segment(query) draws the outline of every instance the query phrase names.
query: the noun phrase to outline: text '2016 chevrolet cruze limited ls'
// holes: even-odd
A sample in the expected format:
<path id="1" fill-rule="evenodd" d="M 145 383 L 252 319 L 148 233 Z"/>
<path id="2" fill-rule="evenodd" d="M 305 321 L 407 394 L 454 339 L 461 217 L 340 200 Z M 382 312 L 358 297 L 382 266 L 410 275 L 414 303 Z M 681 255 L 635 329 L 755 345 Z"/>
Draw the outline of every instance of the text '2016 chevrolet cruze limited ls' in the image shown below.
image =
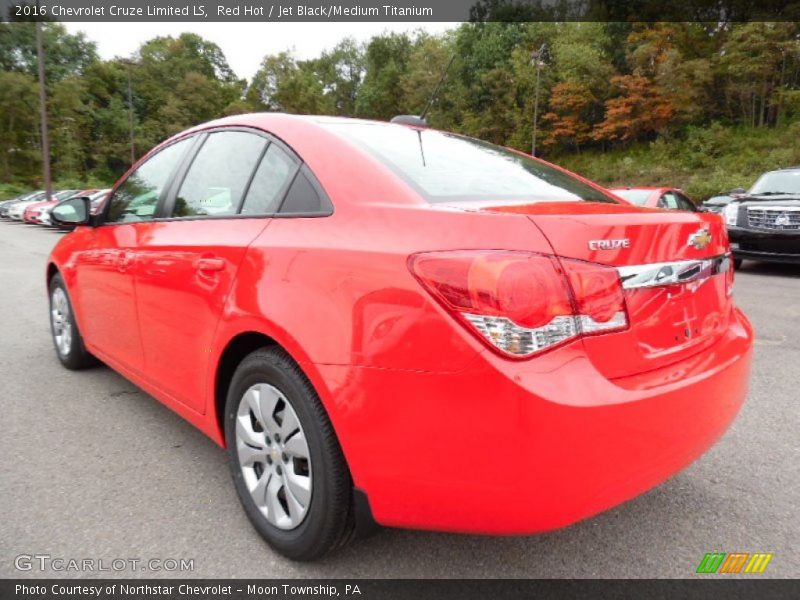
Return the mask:
<path id="1" fill-rule="evenodd" d="M 251 522 L 274 548 L 295 559 L 313 559 L 347 541 L 359 523 L 489 534 L 527 534 L 564 526 L 612 507 L 655 486 L 700 456 L 730 425 L 746 396 L 752 341 L 751 326 L 732 301 L 733 272 L 725 229 L 719 215 L 659 211 L 624 204 L 596 185 L 529 156 L 466 137 L 413 126 L 331 118 L 262 114 L 224 118 L 177 135 L 149 153 L 115 186 L 97 217 L 90 215 L 86 199 L 67 200 L 52 211 L 57 223 L 78 225 L 53 250 L 47 269 L 52 334 L 60 361 L 69 368 L 84 368 L 95 358 L 111 366 L 227 448 L 236 491 Z"/>

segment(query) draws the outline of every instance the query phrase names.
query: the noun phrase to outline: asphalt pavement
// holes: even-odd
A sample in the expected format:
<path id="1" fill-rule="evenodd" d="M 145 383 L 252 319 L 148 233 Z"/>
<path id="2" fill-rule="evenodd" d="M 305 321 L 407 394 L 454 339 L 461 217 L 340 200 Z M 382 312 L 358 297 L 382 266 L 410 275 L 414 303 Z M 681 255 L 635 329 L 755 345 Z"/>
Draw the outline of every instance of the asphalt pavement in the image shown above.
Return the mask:
<path id="1" fill-rule="evenodd" d="M 800 426 L 800 266 L 777 266 L 747 261 L 736 277 L 735 299 L 753 321 L 757 335 L 750 396 L 730 431 L 700 460 L 659 488 L 603 514 L 560 531 L 529 537 L 488 537 L 384 529 L 315 564 L 296 564 L 274 553 L 251 528 L 234 494 L 224 452 L 181 418 L 105 366 L 74 373 L 61 368 L 50 341 L 44 274 L 46 255 L 63 234 L 45 228 L 0 221 L 0 567 L 0 577 L 149 577 L 172 576 L 274 578 L 315 577 L 404 577 L 423 578 L 511 577 L 526 578 L 577 577 L 691 577 L 706 552 L 770 552 L 775 555 L 762 577 L 800 577 Z M 162 570 L 171 558 L 193 560 L 193 572 L 149 571 L 127 567 L 117 572 L 39 570 L 36 558 L 30 571 L 17 571 L 14 560 L 21 555 L 47 555 L 52 559 L 101 559 L 107 569 L 113 559 L 162 560 Z"/>

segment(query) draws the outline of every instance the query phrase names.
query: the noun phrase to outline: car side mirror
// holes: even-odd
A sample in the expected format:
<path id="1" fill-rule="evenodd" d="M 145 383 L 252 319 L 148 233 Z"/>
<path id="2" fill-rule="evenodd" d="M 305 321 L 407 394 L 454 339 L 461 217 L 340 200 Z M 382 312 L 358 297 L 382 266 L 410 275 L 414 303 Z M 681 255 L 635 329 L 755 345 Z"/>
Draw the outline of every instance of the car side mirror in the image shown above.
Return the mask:
<path id="1" fill-rule="evenodd" d="M 88 225 L 92 224 L 92 216 L 90 210 L 90 199 L 87 197 L 76 197 L 63 201 L 55 206 L 51 212 L 51 220 L 57 225 L 66 229 L 73 229 L 80 225 Z"/>

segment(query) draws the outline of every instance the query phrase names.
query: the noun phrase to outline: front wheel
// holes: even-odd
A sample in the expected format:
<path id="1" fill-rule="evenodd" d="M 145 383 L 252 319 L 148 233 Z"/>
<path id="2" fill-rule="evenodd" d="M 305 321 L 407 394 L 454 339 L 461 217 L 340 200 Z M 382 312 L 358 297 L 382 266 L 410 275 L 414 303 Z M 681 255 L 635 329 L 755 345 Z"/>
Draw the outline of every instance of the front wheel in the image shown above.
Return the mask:
<path id="1" fill-rule="evenodd" d="M 66 287 L 61 276 L 57 273 L 50 281 L 49 289 L 51 334 L 58 358 L 65 367 L 72 370 L 84 369 L 96 363 L 95 359 L 86 349 L 75 319 L 74 313 Z"/>
<path id="2" fill-rule="evenodd" d="M 249 519 L 269 544 L 285 556 L 297 560 L 313 560 L 346 543 L 353 535 L 352 483 L 344 457 L 328 417 L 315 391 L 302 372 L 286 353 L 277 348 L 265 348 L 249 354 L 236 369 L 228 392 L 225 415 L 225 433 L 229 462 L 238 496 Z"/>
<path id="3" fill-rule="evenodd" d="M 741 267 L 743 260 L 744 259 L 734 259 L 733 264 L 734 264 L 734 268 L 735 270 L 739 270 Z"/>

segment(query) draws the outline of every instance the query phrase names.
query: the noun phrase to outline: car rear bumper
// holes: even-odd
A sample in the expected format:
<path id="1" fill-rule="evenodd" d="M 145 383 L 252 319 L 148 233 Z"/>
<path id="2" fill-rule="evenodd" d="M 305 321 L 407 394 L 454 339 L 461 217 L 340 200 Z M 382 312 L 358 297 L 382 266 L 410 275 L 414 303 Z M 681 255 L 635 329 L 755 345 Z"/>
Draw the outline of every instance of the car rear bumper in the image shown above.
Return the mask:
<path id="1" fill-rule="evenodd" d="M 776 262 L 800 263 L 800 231 L 760 231 L 734 227 L 730 227 L 728 231 L 735 259 L 747 259 Z"/>
<path id="2" fill-rule="evenodd" d="M 530 361 L 506 361 L 487 351 L 479 355 L 466 371 L 448 374 L 328 365 L 314 365 L 323 382 L 321 393 L 341 441 L 357 487 L 366 493 L 375 519 L 383 525 L 495 534 L 526 534 L 565 526 L 624 502 L 663 482 L 705 452 L 730 425 L 747 395 L 753 331 L 745 317 L 736 310 L 729 329 L 712 350 L 659 370 L 611 381 L 596 370 L 577 342 Z"/>

